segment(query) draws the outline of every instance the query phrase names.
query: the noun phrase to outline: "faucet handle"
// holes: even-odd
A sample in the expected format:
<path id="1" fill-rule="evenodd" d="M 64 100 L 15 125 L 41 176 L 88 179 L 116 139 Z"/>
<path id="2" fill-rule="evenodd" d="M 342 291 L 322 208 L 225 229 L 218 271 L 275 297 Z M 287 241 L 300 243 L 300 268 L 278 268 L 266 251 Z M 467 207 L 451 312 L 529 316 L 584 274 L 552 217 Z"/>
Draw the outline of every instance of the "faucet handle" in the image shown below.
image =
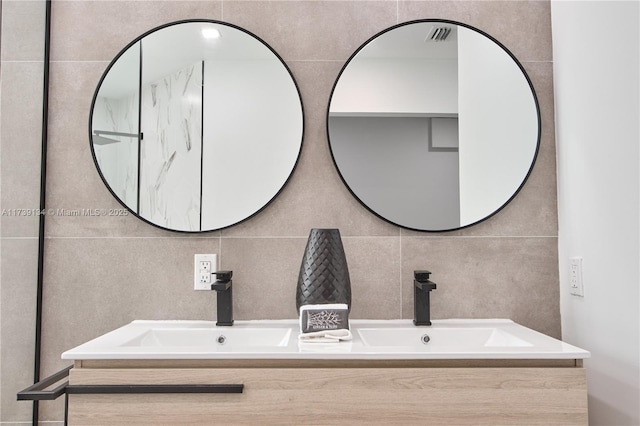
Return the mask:
<path id="1" fill-rule="evenodd" d="M 225 270 L 223 271 L 217 271 L 213 273 L 215 275 L 217 283 L 218 282 L 227 282 L 231 280 L 233 273 L 234 272 L 229 270 Z"/>
<path id="2" fill-rule="evenodd" d="M 234 272 L 227 270 L 223 271 L 218 271 L 211 273 L 216 276 L 216 281 L 211 285 L 211 289 L 219 292 L 228 290 L 231 286 L 232 282 L 231 279 Z"/>
<path id="3" fill-rule="evenodd" d="M 423 283 L 428 281 L 430 277 L 431 272 L 426 270 L 414 270 L 414 279 L 419 282 Z"/>

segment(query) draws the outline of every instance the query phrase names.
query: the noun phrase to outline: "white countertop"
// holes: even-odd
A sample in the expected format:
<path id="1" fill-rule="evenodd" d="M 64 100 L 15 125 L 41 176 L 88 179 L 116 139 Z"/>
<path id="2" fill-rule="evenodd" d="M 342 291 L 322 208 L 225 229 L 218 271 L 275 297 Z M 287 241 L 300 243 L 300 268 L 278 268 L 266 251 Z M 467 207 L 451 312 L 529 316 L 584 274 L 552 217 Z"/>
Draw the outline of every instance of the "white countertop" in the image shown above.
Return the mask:
<path id="1" fill-rule="evenodd" d="M 438 359 L 582 359 L 590 357 L 589 352 L 540 333 L 505 319 L 449 319 L 432 321 L 433 326 L 415 326 L 411 320 L 350 320 L 351 341 L 332 343 L 314 343 L 298 342 L 299 328 L 298 320 L 277 320 L 237 321 L 231 327 L 217 326 L 212 321 L 135 321 L 63 353 L 61 358 L 70 360 L 149 359 L 360 359 L 375 360 Z"/>

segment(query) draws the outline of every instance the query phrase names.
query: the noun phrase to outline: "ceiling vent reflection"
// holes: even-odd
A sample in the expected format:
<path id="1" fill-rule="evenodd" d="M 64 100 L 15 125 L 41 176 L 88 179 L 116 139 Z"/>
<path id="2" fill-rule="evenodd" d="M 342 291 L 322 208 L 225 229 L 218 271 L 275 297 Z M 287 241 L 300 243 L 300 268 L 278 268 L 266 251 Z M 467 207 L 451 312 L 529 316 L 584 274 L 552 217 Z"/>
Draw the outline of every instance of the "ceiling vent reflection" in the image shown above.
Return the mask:
<path id="1" fill-rule="evenodd" d="M 433 26 L 429 32 L 428 37 L 424 40 L 427 42 L 443 42 L 447 40 L 452 31 L 450 27 L 442 26 Z"/>

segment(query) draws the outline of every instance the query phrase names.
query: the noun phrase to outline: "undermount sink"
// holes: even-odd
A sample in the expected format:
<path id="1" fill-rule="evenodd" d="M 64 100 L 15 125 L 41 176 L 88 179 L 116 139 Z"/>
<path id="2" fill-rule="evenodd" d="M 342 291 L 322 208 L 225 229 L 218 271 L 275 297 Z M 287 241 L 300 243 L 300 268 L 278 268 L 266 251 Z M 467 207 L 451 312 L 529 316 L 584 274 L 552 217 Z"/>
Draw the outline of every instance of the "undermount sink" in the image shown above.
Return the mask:
<path id="1" fill-rule="evenodd" d="M 532 346 L 532 344 L 510 333 L 494 327 L 465 329 L 449 327 L 435 328 L 358 328 L 357 332 L 365 346 L 414 346 L 420 348 L 420 344 L 427 348 L 491 347 L 525 347 Z"/>
<path id="2" fill-rule="evenodd" d="M 194 347 L 223 346 L 227 348 L 256 347 L 283 347 L 288 345 L 292 330 L 290 327 L 257 328 L 213 327 L 209 328 L 152 328 L 119 346 L 124 347 Z"/>

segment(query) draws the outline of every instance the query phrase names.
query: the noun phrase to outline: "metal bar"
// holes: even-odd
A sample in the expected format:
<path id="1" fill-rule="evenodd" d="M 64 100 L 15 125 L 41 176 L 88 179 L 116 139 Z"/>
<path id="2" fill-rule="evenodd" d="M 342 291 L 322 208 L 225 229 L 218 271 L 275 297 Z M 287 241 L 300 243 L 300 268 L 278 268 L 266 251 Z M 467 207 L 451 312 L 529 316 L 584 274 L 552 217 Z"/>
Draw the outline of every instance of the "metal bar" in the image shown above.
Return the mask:
<path id="1" fill-rule="evenodd" d="M 51 0 L 46 0 L 45 7 L 45 22 L 43 70 L 43 95 L 41 148 L 40 189 L 40 211 L 44 211 L 46 202 L 46 175 L 47 153 L 48 129 L 49 85 L 51 17 Z M 39 215 L 39 232 L 37 278 L 36 304 L 35 344 L 34 353 L 34 382 L 40 381 L 41 367 L 42 322 L 43 310 L 44 261 L 45 239 L 45 215 Z M 37 425 L 39 417 L 39 404 L 36 399 L 33 404 L 32 411 L 32 425 Z"/>
<path id="2" fill-rule="evenodd" d="M 41 383 L 32 386 L 18 393 L 18 400 L 30 400 L 34 401 L 47 400 L 54 400 L 63 395 L 99 394 L 195 394 L 212 393 L 238 394 L 243 393 L 244 385 L 240 384 L 185 385 L 78 385 L 70 385 L 67 381 L 59 386 L 51 390 L 36 389 L 35 386 Z"/>
<path id="3" fill-rule="evenodd" d="M 236 394 L 243 393 L 244 388 L 244 384 L 178 384 L 156 385 L 71 385 L 66 381 L 52 390 L 45 390 L 45 389 L 69 376 L 69 371 L 74 367 L 71 365 L 56 373 L 30 386 L 17 394 L 17 400 L 30 400 L 34 401 L 45 400 L 54 400 L 63 395 L 78 394 L 159 394 L 182 393 L 231 393 Z"/>
<path id="4" fill-rule="evenodd" d="M 68 426 L 68 409 L 69 399 L 68 394 L 65 394 L 65 398 L 64 417 L 64 426 Z"/>
<path id="5" fill-rule="evenodd" d="M 66 393 L 66 389 L 68 385 L 68 380 L 59 386 L 51 390 L 26 390 L 22 391 L 17 394 L 19 400 L 29 400 L 33 401 L 48 400 L 54 400 Z"/>
<path id="6" fill-rule="evenodd" d="M 30 400 L 34 401 L 43 400 L 54 400 L 65 393 L 66 386 L 68 385 L 68 381 L 57 387 L 51 390 L 43 390 L 69 376 L 69 370 L 74 366 L 69 366 L 64 369 L 42 380 L 35 383 L 17 394 L 17 400 Z"/>
<path id="7" fill-rule="evenodd" d="M 231 393 L 236 394 L 243 393 L 244 384 L 196 384 L 184 385 L 176 384 L 174 385 L 68 385 L 66 389 L 67 394 L 71 395 L 76 394 L 161 394 L 184 393 Z"/>
<path id="8" fill-rule="evenodd" d="M 140 136 L 137 134 L 119 132 L 109 131 L 94 130 L 94 134 L 100 136 L 100 135 L 119 136 L 137 138 Z"/>

